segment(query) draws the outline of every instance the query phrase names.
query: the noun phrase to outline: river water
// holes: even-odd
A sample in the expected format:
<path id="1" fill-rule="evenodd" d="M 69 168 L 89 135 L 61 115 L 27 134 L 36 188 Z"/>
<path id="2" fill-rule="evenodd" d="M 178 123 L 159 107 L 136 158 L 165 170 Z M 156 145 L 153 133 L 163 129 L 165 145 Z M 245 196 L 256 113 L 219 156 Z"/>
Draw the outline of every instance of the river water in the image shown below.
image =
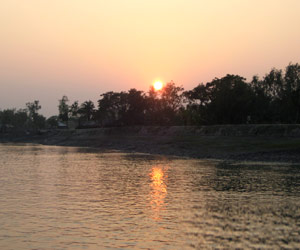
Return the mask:
<path id="1" fill-rule="evenodd" d="M 300 167 L 295 165 L 275 164 L 227 163 L 137 154 L 114 153 L 105 153 L 95 150 L 80 148 L 24 145 L 23 146 L 1 145 L 0 153 L 0 249 L 161 249 L 244 248 L 300 248 Z"/>

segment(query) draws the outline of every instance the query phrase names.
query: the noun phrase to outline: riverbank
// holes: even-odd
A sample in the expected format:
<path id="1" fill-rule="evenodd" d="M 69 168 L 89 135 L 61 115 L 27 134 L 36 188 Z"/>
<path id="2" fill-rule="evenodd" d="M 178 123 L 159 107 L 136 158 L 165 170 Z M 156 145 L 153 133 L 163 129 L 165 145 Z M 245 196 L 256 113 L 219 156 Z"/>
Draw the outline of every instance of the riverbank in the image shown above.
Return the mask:
<path id="1" fill-rule="evenodd" d="M 53 130 L 38 134 L 26 135 L 21 134 L 17 135 L 10 134 L 0 135 L 0 143 L 35 143 L 47 145 L 93 147 L 105 150 L 118 150 L 126 152 L 134 152 L 156 154 L 171 155 L 188 157 L 206 159 L 208 158 L 228 160 L 267 161 L 294 162 L 300 162 L 300 125 L 225 125 L 221 126 L 181 127 L 126 127 L 71 130 Z"/>

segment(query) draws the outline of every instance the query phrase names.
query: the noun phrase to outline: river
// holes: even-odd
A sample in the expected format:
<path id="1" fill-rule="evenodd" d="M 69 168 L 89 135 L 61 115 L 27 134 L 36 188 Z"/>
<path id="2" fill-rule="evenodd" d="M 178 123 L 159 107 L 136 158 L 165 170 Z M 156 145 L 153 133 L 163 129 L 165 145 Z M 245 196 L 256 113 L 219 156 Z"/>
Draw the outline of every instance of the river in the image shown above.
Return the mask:
<path id="1" fill-rule="evenodd" d="M 220 161 L 188 159 L 140 154 L 129 154 L 117 152 L 102 152 L 95 149 L 31 145 L 0 145 L 0 250 L 17 249 L 174 249 L 235 248 L 300 248 L 300 166 L 278 163 L 225 163 Z"/>

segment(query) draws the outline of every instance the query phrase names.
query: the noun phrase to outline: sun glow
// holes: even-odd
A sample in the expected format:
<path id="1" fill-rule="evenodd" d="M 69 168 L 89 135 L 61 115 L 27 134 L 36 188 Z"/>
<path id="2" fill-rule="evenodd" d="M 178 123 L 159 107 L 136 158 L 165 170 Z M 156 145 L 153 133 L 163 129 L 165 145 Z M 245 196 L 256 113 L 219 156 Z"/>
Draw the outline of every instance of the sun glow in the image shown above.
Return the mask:
<path id="1" fill-rule="evenodd" d="M 155 81 L 157 82 L 154 82 L 153 86 L 156 91 L 158 91 L 162 89 L 163 85 L 164 84 L 160 81 Z"/>

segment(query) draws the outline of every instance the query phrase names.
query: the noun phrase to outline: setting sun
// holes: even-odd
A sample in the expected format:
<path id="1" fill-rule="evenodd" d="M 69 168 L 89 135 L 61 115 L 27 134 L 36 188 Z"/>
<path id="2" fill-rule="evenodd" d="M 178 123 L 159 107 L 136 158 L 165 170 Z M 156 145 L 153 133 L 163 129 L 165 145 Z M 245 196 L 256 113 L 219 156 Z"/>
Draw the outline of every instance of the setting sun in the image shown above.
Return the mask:
<path id="1" fill-rule="evenodd" d="M 155 90 L 158 91 L 162 89 L 163 85 L 164 84 L 160 81 L 156 81 L 153 85 Z"/>

